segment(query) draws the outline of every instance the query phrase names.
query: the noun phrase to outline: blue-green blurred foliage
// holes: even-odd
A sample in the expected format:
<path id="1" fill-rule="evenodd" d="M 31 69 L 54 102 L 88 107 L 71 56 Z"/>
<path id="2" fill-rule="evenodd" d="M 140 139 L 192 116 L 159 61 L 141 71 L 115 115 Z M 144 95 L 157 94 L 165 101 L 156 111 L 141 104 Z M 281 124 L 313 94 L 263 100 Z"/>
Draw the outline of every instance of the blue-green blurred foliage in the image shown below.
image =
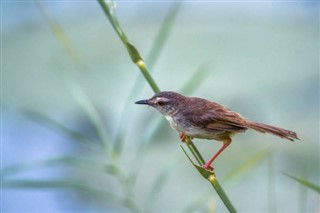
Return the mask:
<path id="1" fill-rule="evenodd" d="M 128 98 L 135 79 L 142 77 L 96 2 L 51 1 L 43 4 L 47 11 L 61 26 L 74 47 L 82 68 L 75 64 L 51 31 L 50 26 L 33 1 L 3 1 L 1 14 L 2 20 L 2 60 L 1 64 L 2 80 L 2 167 L 35 162 L 39 169 L 35 171 L 22 168 L 20 172 L 10 178 L 45 180 L 64 177 L 67 181 L 73 177 L 85 185 L 121 195 L 121 188 L 112 177 L 86 169 L 81 170 L 66 168 L 47 167 L 46 160 L 64 156 L 81 157 L 88 160 L 106 163 L 104 153 L 99 148 L 99 141 L 92 124 L 73 96 L 69 88 L 67 76 L 71 76 L 75 83 L 88 97 L 96 107 L 111 141 L 116 137 L 123 109 L 127 110 L 125 121 L 125 132 L 121 132 L 123 143 L 123 152 L 119 161 L 125 172 L 133 167 L 139 169 L 134 193 L 138 203 L 144 205 L 154 184 L 163 184 L 161 190 L 153 201 L 153 208 L 162 211 L 181 211 L 205 194 L 202 207 L 209 209 L 217 203 L 216 211 L 225 210 L 212 189 L 204 183 L 180 149 L 177 135 L 157 112 L 150 108 L 133 105 L 134 101 L 153 96 L 152 89 L 142 80 L 142 91 Z M 318 195 L 311 191 L 305 194 L 304 203 L 299 202 L 300 185 L 289 180 L 279 170 L 304 178 L 319 185 L 319 19 L 319 3 L 302 2 L 257 2 L 253 3 L 217 2 L 184 2 L 168 38 L 152 71 L 155 79 L 162 90 L 181 90 L 199 68 L 209 70 L 200 84 L 189 90 L 185 94 L 210 99 L 239 112 L 249 119 L 297 131 L 301 141 L 291 143 L 269 135 L 264 135 L 251 131 L 235 137 L 232 144 L 214 164 L 218 177 L 226 177 L 257 153 L 269 149 L 273 160 L 270 168 L 269 158 L 247 172 L 232 183 L 225 182 L 225 190 L 239 211 L 270 211 L 271 206 L 276 206 L 278 211 L 314 211 L 319 208 Z M 34 190 L 4 190 L 2 208 L 5 212 L 22 211 L 55 211 L 59 212 L 82 211 L 126 211 L 116 204 L 92 197 L 88 188 L 78 191 Z M 120 2 L 116 6 L 116 13 L 130 41 L 136 46 L 143 57 L 148 54 L 162 22 L 172 2 Z M 222 145 L 214 141 L 194 140 L 206 159 Z M 142 143 L 150 144 L 147 152 L 140 152 L 142 160 L 136 165 L 130 165 Z M 82 146 L 81 140 L 90 141 L 90 147 Z M 167 174 L 166 178 L 157 180 L 160 174 Z M 37 112 L 30 116 L 26 111 Z M 270 172 L 273 181 L 270 185 Z"/>

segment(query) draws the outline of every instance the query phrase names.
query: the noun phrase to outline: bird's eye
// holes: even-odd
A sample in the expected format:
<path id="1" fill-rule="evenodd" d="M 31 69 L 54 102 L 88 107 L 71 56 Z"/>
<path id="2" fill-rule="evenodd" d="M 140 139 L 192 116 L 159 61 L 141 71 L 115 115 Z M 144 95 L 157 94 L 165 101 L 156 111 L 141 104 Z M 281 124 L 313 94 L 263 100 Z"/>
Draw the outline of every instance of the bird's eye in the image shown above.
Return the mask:
<path id="1" fill-rule="evenodd" d="M 165 102 L 163 101 L 159 101 L 157 102 L 159 106 L 161 106 L 165 105 Z"/>
<path id="2" fill-rule="evenodd" d="M 155 99 L 155 103 L 159 106 L 163 106 L 166 105 L 169 101 L 169 99 L 162 97 L 158 97 Z"/>

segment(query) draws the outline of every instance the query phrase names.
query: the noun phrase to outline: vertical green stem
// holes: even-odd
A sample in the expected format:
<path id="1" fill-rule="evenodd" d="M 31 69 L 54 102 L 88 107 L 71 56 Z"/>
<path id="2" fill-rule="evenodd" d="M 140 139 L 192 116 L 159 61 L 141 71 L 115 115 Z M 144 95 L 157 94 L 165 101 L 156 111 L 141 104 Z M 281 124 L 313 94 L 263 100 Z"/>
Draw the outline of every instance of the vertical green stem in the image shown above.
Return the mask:
<path id="1" fill-rule="evenodd" d="M 104 0 L 97 0 L 101 6 L 104 12 L 107 16 L 113 27 L 122 41 L 126 48 L 132 61 L 138 66 L 141 72 L 151 87 L 154 92 L 156 93 L 160 92 L 160 90 L 147 68 L 144 61 L 140 55 L 138 51 L 129 41 L 120 26 L 117 19 L 114 14 L 114 10 L 107 5 Z M 229 211 L 233 213 L 236 211 L 232 204 L 223 190 L 221 186 L 216 178 L 215 174 L 206 170 L 201 167 L 194 165 L 198 170 L 204 178 L 208 179 L 211 184 L 214 188 L 223 202 L 226 206 Z M 186 143 L 189 149 L 196 159 L 200 165 L 206 164 L 204 160 L 200 153 L 189 137 L 186 137 Z"/>
<path id="2" fill-rule="evenodd" d="M 190 161 L 202 176 L 209 181 L 214 188 L 217 193 L 228 210 L 232 213 L 233 213 L 237 212 L 226 194 L 218 181 L 215 174 L 211 171 L 209 171 L 201 167 L 202 166 L 195 165 L 191 159 L 187 154 L 183 147 L 181 145 L 181 147 L 183 151 L 187 156 Z M 187 142 L 186 142 L 188 147 L 199 163 L 200 160 L 200 165 L 204 165 L 205 162 L 200 154 L 196 148 L 196 151 L 195 151 L 190 144 L 192 144 L 191 140 L 187 136 L 186 140 Z M 189 145 L 187 144 L 190 142 L 191 142 Z"/>
<path id="3" fill-rule="evenodd" d="M 205 161 L 200 153 L 196 147 L 193 143 L 191 139 L 187 136 L 185 137 L 185 141 L 187 145 L 187 146 L 194 156 L 199 164 L 200 165 L 204 165 L 205 163 Z"/>
<path id="4" fill-rule="evenodd" d="M 107 5 L 104 0 L 98 0 L 99 3 L 104 12 L 107 16 L 114 29 L 118 35 L 125 46 L 127 50 L 132 61 L 136 64 L 147 81 L 155 93 L 161 92 L 159 88 L 152 77 L 150 73 L 147 69 L 144 61 L 135 47 L 131 44 L 120 26 L 117 19 L 114 14 L 114 10 Z"/>
<path id="5" fill-rule="evenodd" d="M 136 63 L 139 68 L 141 71 L 143 75 L 148 82 L 151 87 L 155 93 L 161 92 L 159 88 L 152 77 L 151 76 L 147 69 L 145 64 L 143 60 L 141 60 Z"/>
<path id="6" fill-rule="evenodd" d="M 208 178 L 209 181 L 216 191 L 219 196 L 222 200 L 225 205 L 229 211 L 231 213 L 235 213 L 237 212 L 235 208 L 234 207 L 226 194 L 218 181 L 215 175 L 210 175 Z"/>

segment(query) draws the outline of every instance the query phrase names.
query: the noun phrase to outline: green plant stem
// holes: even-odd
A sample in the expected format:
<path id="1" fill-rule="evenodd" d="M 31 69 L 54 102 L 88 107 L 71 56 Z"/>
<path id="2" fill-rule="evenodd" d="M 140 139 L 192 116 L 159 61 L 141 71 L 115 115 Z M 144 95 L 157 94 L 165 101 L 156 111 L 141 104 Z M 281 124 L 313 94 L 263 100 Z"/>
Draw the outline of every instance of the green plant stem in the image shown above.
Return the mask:
<path id="1" fill-rule="evenodd" d="M 233 206 L 228 197 L 219 183 L 214 173 L 213 173 L 210 175 L 204 175 L 204 173 L 200 171 L 199 171 L 211 184 L 214 188 L 217 193 L 223 202 L 230 212 L 236 212 L 235 208 Z M 190 138 L 187 135 L 185 139 L 187 146 L 192 153 L 195 158 L 200 165 L 204 165 L 205 163 L 205 161 L 200 153 Z"/>
<path id="2" fill-rule="evenodd" d="M 219 196 L 222 200 L 225 205 L 229 211 L 231 213 L 235 213 L 237 212 L 235 208 L 233 206 L 231 202 L 221 186 L 217 179 L 215 175 L 212 175 L 208 177 L 208 179 L 211 184 L 214 188 Z"/>
<path id="3" fill-rule="evenodd" d="M 114 29 L 118 35 L 125 46 L 128 52 L 131 59 L 139 68 L 145 78 L 155 93 L 161 92 L 159 88 L 152 77 L 150 73 L 147 69 L 144 61 L 135 47 L 131 44 L 120 26 L 120 25 L 117 19 L 114 14 L 114 10 L 107 5 L 104 0 L 97 0 L 99 3 L 104 12 L 107 16 Z"/>
<path id="4" fill-rule="evenodd" d="M 187 145 L 187 146 L 192 153 L 195 158 L 199 164 L 200 165 L 204 165 L 205 163 L 205 162 L 202 156 L 196 147 L 193 143 L 191 139 L 187 136 L 185 137 L 185 141 Z"/>
<path id="5" fill-rule="evenodd" d="M 174 2 L 171 6 L 165 17 L 155 38 L 148 54 L 146 58 L 146 61 L 149 69 L 152 73 L 154 67 L 165 44 L 172 30 L 173 23 L 174 23 L 178 13 L 179 13 L 181 6 L 183 2 L 179 1 L 180 2 Z M 123 106 L 119 121 L 119 125 L 116 131 L 116 133 L 112 143 L 115 155 L 115 157 L 120 157 L 123 149 L 124 141 L 125 143 L 124 136 L 127 126 L 126 120 L 132 115 L 126 106 L 132 104 L 132 98 L 141 90 L 143 86 L 142 81 L 143 80 L 139 74 L 134 81 L 133 85 L 129 91 L 130 91 Z M 134 166 L 137 162 L 133 161 L 133 166 L 131 170 L 133 173 L 137 173 L 138 169 Z M 140 155 L 141 153 L 137 151 L 136 155 Z M 135 178 L 131 178 L 133 184 Z"/>
<path id="6" fill-rule="evenodd" d="M 160 92 L 159 88 L 150 74 L 146 66 L 144 61 L 140 55 L 137 49 L 129 42 L 118 21 L 114 14 L 114 9 L 107 5 L 104 0 L 97 0 L 104 12 L 107 16 L 114 29 L 127 49 L 132 61 L 138 66 L 140 70 L 152 89 L 156 93 Z M 198 170 L 202 176 L 208 180 L 214 188 L 225 205 L 230 212 L 236 212 L 236 211 L 229 199 L 216 178 L 215 174 L 200 167 L 194 164 L 194 165 Z M 204 165 L 205 161 L 196 147 L 191 140 L 187 136 L 187 146 L 191 152 L 197 160 L 200 165 Z M 192 162 L 190 158 L 188 157 L 190 160 Z"/>
<path id="7" fill-rule="evenodd" d="M 228 197 L 219 183 L 214 172 L 205 169 L 201 166 L 199 166 L 193 163 L 193 162 L 184 149 L 182 145 L 181 146 L 181 147 L 183 151 L 188 158 L 189 160 L 202 176 L 209 181 L 214 188 L 218 195 L 225 205 L 229 212 L 233 213 L 237 212 Z M 204 165 L 205 161 L 199 157 L 198 159 L 201 161 L 201 165 Z M 190 149 L 188 145 L 187 143 L 188 148 Z M 190 141 L 192 140 L 188 139 L 186 140 L 190 140 Z"/>
<path id="8" fill-rule="evenodd" d="M 159 88 L 152 77 L 151 76 L 143 60 L 141 60 L 136 63 L 139 68 L 141 71 L 143 75 L 148 82 L 152 89 L 153 89 L 154 93 L 156 93 L 160 92 L 160 89 Z"/>

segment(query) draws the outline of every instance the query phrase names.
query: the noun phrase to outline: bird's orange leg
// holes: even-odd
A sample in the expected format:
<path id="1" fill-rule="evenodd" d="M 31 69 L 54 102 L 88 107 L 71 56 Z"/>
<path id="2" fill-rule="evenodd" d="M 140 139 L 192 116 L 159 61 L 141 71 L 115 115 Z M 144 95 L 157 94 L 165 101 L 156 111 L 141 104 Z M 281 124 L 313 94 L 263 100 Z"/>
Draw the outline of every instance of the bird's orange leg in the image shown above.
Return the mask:
<path id="1" fill-rule="evenodd" d="M 223 150 L 227 148 L 231 142 L 231 139 L 227 139 L 223 141 L 223 145 L 215 155 L 204 165 L 203 164 L 203 168 L 207 170 L 211 170 L 211 172 L 214 168 L 211 165 L 214 160 L 223 152 Z"/>
<path id="2" fill-rule="evenodd" d="M 183 132 L 179 132 L 179 137 L 183 143 L 184 141 L 185 143 L 185 134 Z"/>
<path id="3" fill-rule="evenodd" d="M 182 132 L 179 132 L 179 137 L 183 143 L 184 142 L 185 142 L 186 135 Z M 192 141 L 193 137 L 190 137 L 189 135 L 189 137 Z"/>

